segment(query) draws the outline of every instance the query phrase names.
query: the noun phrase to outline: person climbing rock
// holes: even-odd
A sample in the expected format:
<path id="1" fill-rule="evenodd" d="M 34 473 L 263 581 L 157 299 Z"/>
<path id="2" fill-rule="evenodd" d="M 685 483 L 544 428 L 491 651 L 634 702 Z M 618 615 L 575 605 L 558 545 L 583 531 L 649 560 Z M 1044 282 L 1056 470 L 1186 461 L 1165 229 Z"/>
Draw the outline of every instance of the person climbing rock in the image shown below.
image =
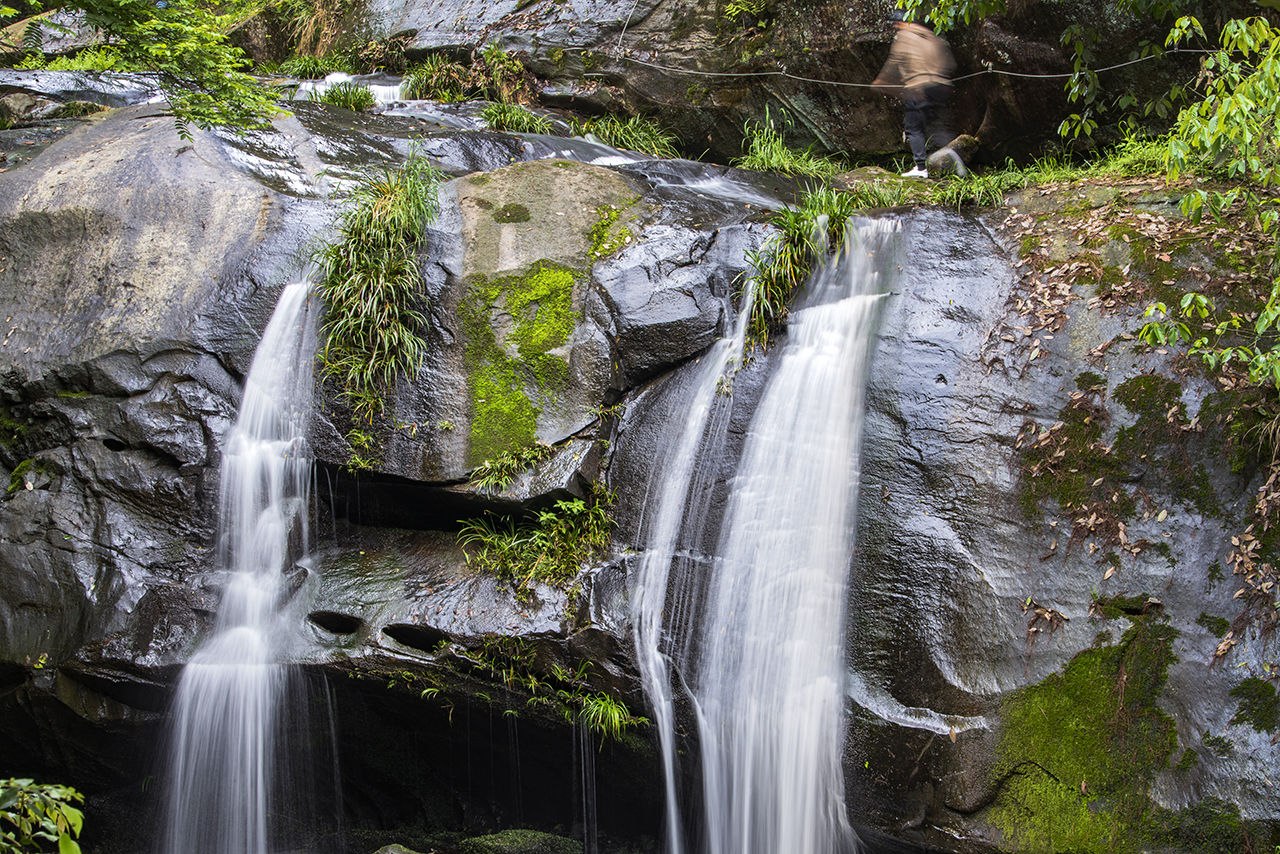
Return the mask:
<path id="1" fill-rule="evenodd" d="M 955 67 L 955 61 L 947 42 L 935 34 L 930 25 L 907 21 L 903 10 L 893 10 L 892 19 L 896 32 L 886 63 L 872 84 L 877 90 L 897 96 L 903 103 L 905 135 L 910 146 L 914 162 L 913 168 L 903 173 L 903 177 L 928 177 L 928 160 L 946 159 L 957 174 L 964 175 L 966 171 L 961 158 L 948 144 L 954 138 L 947 126 L 947 109 L 952 91 L 951 75 Z M 937 149 L 932 159 L 928 157 L 929 149 Z"/>

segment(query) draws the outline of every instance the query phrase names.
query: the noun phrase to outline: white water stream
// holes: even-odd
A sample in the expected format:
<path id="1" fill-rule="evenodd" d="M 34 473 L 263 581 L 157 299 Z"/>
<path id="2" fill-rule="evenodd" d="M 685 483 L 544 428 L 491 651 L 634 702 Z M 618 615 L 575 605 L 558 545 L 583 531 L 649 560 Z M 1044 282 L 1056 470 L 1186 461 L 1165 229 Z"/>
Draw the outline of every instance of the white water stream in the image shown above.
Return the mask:
<path id="1" fill-rule="evenodd" d="M 720 447 L 731 409 L 731 398 L 719 393 L 728 370 L 741 357 L 746 323 L 755 293 L 748 293 L 730 336 L 719 339 L 702 359 L 690 398 L 685 405 L 685 419 L 675 427 L 668 465 L 660 467 L 659 480 L 650 486 L 648 505 L 656 511 L 646 522 L 646 547 L 632 598 L 633 630 L 638 664 L 646 694 L 649 698 L 664 764 L 667 822 L 666 838 L 668 854 L 680 854 L 683 850 L 681 816 L 677 795 L 677 776 L 674 697 L 672 691 L 672 659 L 682 666 L 688 626 L 689 602 L 692 586 L 686 576 L 701 563 L 695 551 L 705 520 L 706 499 L 714 473 L 701 463 L 713 457 L 711 447 Z M 668 613 L 668 590 L 674 587 L 676 599 Z M 678 579 L 672 585 L 673 568 Z"/>
<path id="2" fill-rule="evenodd" d="M 637 654 L 658 729 L 668 787 L 668 854 L 683 854 L 675 756 L 673 665 L 695 708 L 699 733 L 703 809 L 702 848 L 709 854 L 833 854 L 857 850 L 857 841 L 847 819 L 841 758 L 844 730 L 844 647 L 847 588 L 853 542 L 865 384 L 885 278 L 895 270 L 893 222 L 851 224 L 843 253 L 813 276 L 802 304 L 791 315 L 788 334 L 752 420 L 728 499 L 715 559 L 696 569 L 710 576 L 704 600 L 690 607 L 690 578 L 672 577 L 681 560 L 679 545 L 697 539 L 681 521 L 699 506 L 699 460 L 708 454 L 704 438 L 713 435 L 717 359 L 707 357 L 684 430 L 652 501 L 656 511 L 634 599 Z"/>
<path id="3" fill-rule="evenodd" d="M 273 755 L 285 674 L 278 647 L 287 630 L 276 623 L 285 593 L 285 577 L 308 547 L 308 510 L 311 464 L 306 438 L 312 403 L 316 334 L 308 283 L 286 286 L 253 360 L 246 382 L 240 414 L 226 441 L 221 479 L 218 563 L 228 574 L 214 634 L 202 644 L 182 673 L 174 702 L 161 853 L 166 854 L 267 854 L 277 757 Z"/>

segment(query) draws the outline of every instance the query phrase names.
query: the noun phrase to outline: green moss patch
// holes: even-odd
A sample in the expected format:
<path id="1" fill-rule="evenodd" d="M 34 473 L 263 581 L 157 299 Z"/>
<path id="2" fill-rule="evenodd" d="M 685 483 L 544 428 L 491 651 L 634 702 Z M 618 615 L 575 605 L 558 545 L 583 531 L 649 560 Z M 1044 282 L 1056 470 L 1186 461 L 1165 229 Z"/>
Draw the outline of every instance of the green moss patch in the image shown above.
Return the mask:
<path id="1" fill-rule="evenodd" d="M 1167 765 L 1176 745 L 1174 721 L 1156 706 L 1171 664 L 1176 660 L 1171 647 L 1178 632 L 1152 613 L 1136 619 L 1117 645 L 1090 649 L 1078 654 L 1062 672 L 1014 693 L 1005 704 L 995 775 L 1003 787 L 988 817 L 1004 834 L 1011 850 L 1034 852 L 1138 852 L 1149 834 L 1148 820 L 1155 808 L 1147 793 L 1152 776 Z"/>
<path id="2" fill-rule="evenodd" d="M 1081 393 L 1059 412 L 1060 420 L 1046 430 L 1022 437 L 1023 490 L 1021 496 L 1024 511 L 1031 519 L 1047 499 L 1055 500 L 1063 512 L 1080 514 L 1088 508 L 1099 508 L 1106 517 L 1128 518 L 1136 508 L 1129 491 L 1116 488 L 1127 476 L 1127 461 L 1102 440 L 1109 417 L 1098 392 Z"/>
<path id="3" fill-rule="evenodd" d="M 1280 704 L 1275 686 L 1270 682 L 1251 676 L 1232 689 L 1229 694 L 1240 702 L 1231 723 L 1246 724 L 1259 732 L 1268 733 L 1276 731 L 1280 726 Z"/>
<path id="4" fill-rule="evenodd" d="M 1141 375 L 1129 379 L 1116 388 L 1113 396 L 1128 410 L 1138 416 L 1136 424 L 1118 431 L 1115 444 L 1116 451 L 1127 458 L 1159 462 L 1151 467 L 1153 475 L 1163 482 L 1171 494 L 1180 496 L 1208 518 L 1221 518 L 1224 510 L 1212 487 L 1206 467 L 1198 457 L 1202 456 L 1201 449 L 1193 445 L 1188 429 L 1189 420 L 1181 403 L 1181 386 L 1177 381 L 1157 375 Z"/>
<path id="5" fill-rule="evenodd" d="M 1202 612 L 1198 617 L 1195 622 L 1216 637 L 1221 638 L 1225 635 L 1230 628 L 1230 621 L 1225 618 L 1211 615 L 1207 613 Z"/>
<path id="6" fill-rule="evenodd" d="M 606 205 L 596 210 L 599 218 L 590 231 L 589 235 L 590 245 L 590 254 L 593 259 L 603 258 L 616 252 L 632 240 L 631 230 L 625 225 L 619 225 L 619 218 L 624 208 L 616 207 L 612 205 Z"/>
<path id="7" fill-rule="evenodd" d="M 528 446 L 535 441 L 539 413 L 569 384 L 569 366 L 563 355 L 553 352 L 568 342 L 580 316 L 574 308 L 575 271 L 543 260 L 522 275 L 490 279 L 475 276 L 460 307 L 465 340 L 465 358 L 471 394 L 472 414 L 468 459 L 470 466 Z"/>
<path id="8" fill-rule="evenodd" d="M 529 210 L 525 205 L 513 203 L 509 203 L 500 207 L 493 211 L 492 216 L 495 221 L 501 223 L 514 223 L 527 222 L 531 219 Z"/>

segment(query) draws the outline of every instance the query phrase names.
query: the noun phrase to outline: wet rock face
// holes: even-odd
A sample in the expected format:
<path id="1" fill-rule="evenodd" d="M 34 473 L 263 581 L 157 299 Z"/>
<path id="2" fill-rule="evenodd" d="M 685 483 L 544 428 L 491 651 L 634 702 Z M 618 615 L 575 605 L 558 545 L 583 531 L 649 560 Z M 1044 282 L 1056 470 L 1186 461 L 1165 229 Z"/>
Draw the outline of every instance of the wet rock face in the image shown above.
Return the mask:
<path id="1" fill-rule="evenodd" d="M 954 850 L 1019 849 L 1066 830 L 1053 824 L 1055 809 L 1084 810 L 1072 823 L 1082 850 L 1108 850 L 1091 814 L 1178 851 L 1219 844 L 1188 830 L 1192 813 L 1230 837 L 1248 820 L 1277 821 L 1275 809 L 1255 796 L 1257 734 L 1230 719 L 1241 676 L 1210 664 L 1217 640 L 1205 615 L 1232 615 L 1232 581 L 1218 572 L 1255 489 L 1248 470 L 1237 474 L 1221 442 L 1195 425 L 1213 419 L 1212 384 L 1174 369 L 1167 357 L 1125 344 L 1145 304 L 1100 306 L 1111 286 L 1084 280 L 1055 293 L 1040 321 L 1018 312 L 1028 287 L 984 223 L 940 213 L 921 213 L 904 222 L 901 287 L 886 312 L 870 388 L 849 652 L 852 710 L 846 766 L 851 804 L 860 804 L 862 820 L 904 839 Z M 1130 207 L 1113 193 L 1103 204 L 1107 221 L 1164 215 L 1168 207 Z M 1248 668 L 1262 666 L 1256 651 L 1241 658 Z M 1266 824 L 1249 831 L 1265 843 Z"/>
<path id="2" fill-rule="evenodd" d="M 834 154 L 884 155 L 901 153 L 901 111 L 896 100 L 868 89 L 887 56 L 893 33 L 884 5 L 830 0 L 780 0 L 769 5 L 768 21 L 726 15 L 725 5 L 674 0 L 480 3 L 475 0 L 375 0 L 370 9 L 388 33 L 408 35 L 410 52 L 471 53 L 493 43 L 518 53 L 544 82 L 541 95 L 547 103 L 595 112 L 617 109 L 654 114 L 675 131 L 690 154 L 706 150 L 723 162 L 740 155 L 744 124 L 784 110 L 792 121 L 787 133 L 797 145 L 813 144 Z M 950 35 L 958 62 L 953 131 L 975 134 L 981 142 L 980 157 L 995 162 L 1036 150 L 1055 135 L 1060 118 L 1070 112 L 1060 75 L 1071 72 L 1072 56 L 1060 45 L 1060 34 L 1073 26 L 1094 27 L 1102 14 L 1119 23 L 1125 16 L 1092 3 L 1028 4 Z M 1115 71 L 1114 91 L 1134 91 L 1141 98 L 1157 97 L 1176 76 L 1195 73 L 1175 62 Z M 1162 40 L 1168 31 L 1114 23 L 1096 52 L 1099 66 L 1124 61 L 1142 38 Z M 999 76 L 983 72 L 989 66 L 1026 76 Z M 686 69 L 728 75 L 717 77 L 680 73 Z"/>
<path id="3" fill-rule="evenodd" d="M 8 475 L 0 535 L 0 769 L 73 782 L 92 793 L 94 811 L 128 815 L 150 802 L 139 782 L 151 771 L 174 675 L 212 625 L 221 583 L 215 563 L 220 445 L 236 414 L 243 378 L 281 287 L 300 275 L 313 242 L 332 227 L 334 182 L 368 165 L 399 164 L 414 138 L 451 173 L 490 169 L 443 185 L 441 215 L 427 236 L 422 267 L 430 308 L 430 352 L 418 376 L 397 386 L 378 471 L 354 479 L 344 470 L 350 451 L 343 409 L 318 389 L 316 553 L 290 578 L 287 611 L 297 629 L 295 653 L 316 685 L 329 681 L 353 821 L 374 828 L 421 826 L 424 808 L 434 829 L 511 824 L 572 825 L 576 768 L 567 717 L 588 693 L 606 692 L 639 713 L 643 705 L 626 648 L 625 575 L 615 561 L 591 570 L 576 594 L 544 587 L 518 601 L 510 585 L 471 571 L 455 539 L 458 521 L 492 508 L 515 513 L 587 493 L 606 473 L 614 406 L 633 394 L 636 383 L 697 355 L 721 325 L 724 299 L 765 230 L 748 222 L 775 200 L 721 168 L 630 162 L 611 168 L 589 165 L 545 141 L 443 129 L 417 116 L 353 117 L 305 104 L 273 129 L 237 138 L 199 132 L 190 144 L 178 139 L 171 119 L 150 106 L 130 107 L 70 123 L 25 165 L 0 174 L 0 316 L 9 317 L 0 346 L 0 474 Z M 542 463 L 502 487 L 480 492 L 460 481 L 512 435 L 483 446 L 474 431 L 475 374 L 521 360 L 548 365 L 554 382 L 542 389 L 532 371 L 514 385 L 541 409 L 515 440 L 557 443 Z M 661 822 L 656 761 L 646 743 L 632 736 L 600 753 L 596 767 L 612 781 L 600 800 L 601 825 L 638 838 Z M 659 310 L 635 294 L 642 276 L 678 277 L 679 308 Z M 97 841 L 140 848 L 144 826 L 102 822 Z M 491 780 L 440 771 L 494 751 Z M 511 727 L 509 710 L 525 717 L 512 748 L 495 747 L 494 726 Z M 430 731 L 413 751 L 404 749 L 402 732 L 423 725 Z"/>

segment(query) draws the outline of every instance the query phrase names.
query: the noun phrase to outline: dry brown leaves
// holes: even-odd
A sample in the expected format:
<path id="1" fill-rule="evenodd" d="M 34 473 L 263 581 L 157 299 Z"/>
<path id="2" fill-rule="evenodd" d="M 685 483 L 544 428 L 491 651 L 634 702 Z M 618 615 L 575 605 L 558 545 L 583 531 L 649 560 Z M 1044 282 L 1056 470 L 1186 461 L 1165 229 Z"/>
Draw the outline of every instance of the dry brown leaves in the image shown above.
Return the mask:
<path id="1" fill-rule="evenodd" d="M 1064 628 L 1069 619 L 1056 609 L 1045 607 L 1029 597 L 1021 606 L 1023 614 L 1028 615 L 1028 620 L 1025 637 L 1028 656 L 1030 654 L 1037 638 L 1046 632 L 1050 639 L 1057 630 Z"/>
<path id="2" fill-rule="evenodd" d="M 1088 295 L 1088 308 L 1109 313 L 1144 307 L 1152 299 L 1157 285 L 1192 284 L 1209 293 L 1224 293 L 1246 279 L 1244 274 L 1207 272 L 1202 265 L 1192 264 L 1173 277 L 1152 281 L 1149 270 L 1174 262 L 1174 253 L 1191 246 L 1213 245 L 1248 266 L 1264 249 L 1251 231 L 1204 220 L 1196 225 L 1179 216 L 1158 213 L 1135 207 L 1137 199 L 1158 190 L 1164 194 L 1176 190 L 1157 181 L 1109 182 L 1118 195 L 1113 202 L 1081 211 L 1062 212 L 1040 217 L 1012 207 L 998 230 L 1004 240 L 1015 246 L 1036 245 L 1013 266 L 1018 277 L 1007 304 L 1006 314 L 989 333 L 980 354 L 989 371 L 999 364 L 1006 372 L 1013 368 L 1019 375 L 1047 349 L 1047 343 L 1067 324 L 1069 304 Z M 1131 245 L 1129 262 L 1118 268 L 1104 257 L 1108 246 L 1117 240 Z M 1041 197 L 1068 191 L 1066 185 L 1052 184 L 1036 190 Z M 1090 356 L 1102 357 L 1111 341 L 1095 349 Z M 1059 245 L 1056 251 L 1049 244 L 1055 237 Z"/>

